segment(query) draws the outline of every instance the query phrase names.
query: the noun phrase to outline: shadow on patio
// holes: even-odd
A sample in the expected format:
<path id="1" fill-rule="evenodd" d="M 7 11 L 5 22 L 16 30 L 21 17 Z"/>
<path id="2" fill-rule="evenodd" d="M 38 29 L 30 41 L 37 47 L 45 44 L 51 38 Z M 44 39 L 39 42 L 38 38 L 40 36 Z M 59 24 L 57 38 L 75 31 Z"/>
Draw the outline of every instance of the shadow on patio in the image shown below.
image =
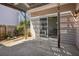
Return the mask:
<path id="1" fill-rule="evenodd" d="M 6 56 L 7 55 L 13 56 L 11 55 L 15 56 L 19 55 L 17 56 L 28 56 L 26 55 L 31 56 L 47 56 L 45 55 L 50 56 L 70 56 L 74 55 L 72 56 L 77 55 L 75 56 L 79 55 L 79 50 L 76 50 L 78 49 L 74 46 L 66 44 L 61 43 L 61 48 L 58 48 L 57 46 L 57 42 L 53 42 L 53 40 L 47 41 L 49 40 L 31 40 L 27 41 L 23 43 L 16 45 L 12 47 L 7 47 L 1 46 L 0 49 L 0 55 Z"/>

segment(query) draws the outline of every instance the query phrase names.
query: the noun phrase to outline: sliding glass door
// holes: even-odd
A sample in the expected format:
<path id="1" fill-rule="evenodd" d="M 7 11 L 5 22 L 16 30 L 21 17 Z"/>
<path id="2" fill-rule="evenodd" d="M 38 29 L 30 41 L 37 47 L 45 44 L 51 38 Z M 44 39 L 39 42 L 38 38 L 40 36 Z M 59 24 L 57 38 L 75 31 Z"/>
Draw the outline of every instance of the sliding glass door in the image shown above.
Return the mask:
<path id="1" fill-rule="evenodd" d="M 47 31 L 48 27 L 47 24 L 48 26 L 47 21 L 48 21 L 47 18 L 40 18 L 40 37 L 47 37 L 48 36 Z"/>
<path id="2" fill-rule="evenodd" d="M 57 21 L 57 17 L 43 17 L 45 18 L 40 18 L 40 37 L 50 37 L 48 38 L 52 37 L 50 38 L 56 38 L 57 36 L 57 23 L 56 25 Z"/>
<path id="3" fill-rule="evenodd" d="M 48 17 L 48 36 L 52 38 L 56 38 L 57 36 L 57 17 Z"/>

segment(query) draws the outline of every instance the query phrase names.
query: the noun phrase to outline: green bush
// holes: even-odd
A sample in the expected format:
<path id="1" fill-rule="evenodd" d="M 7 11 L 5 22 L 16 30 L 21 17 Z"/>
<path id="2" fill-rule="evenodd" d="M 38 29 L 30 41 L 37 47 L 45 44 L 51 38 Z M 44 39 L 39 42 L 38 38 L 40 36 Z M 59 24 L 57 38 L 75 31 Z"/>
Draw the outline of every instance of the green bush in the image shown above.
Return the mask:
<path id="1" fill-rule="evenodd" d="M 15 31 L 15 35 L 19 36 L 20 35 L 24 35 L 24 33 L 25 21 L 21 21 L 20 24 L 17 25 Z M 30 28 L 30 21 L 26 21 L 26 29 Z"/>

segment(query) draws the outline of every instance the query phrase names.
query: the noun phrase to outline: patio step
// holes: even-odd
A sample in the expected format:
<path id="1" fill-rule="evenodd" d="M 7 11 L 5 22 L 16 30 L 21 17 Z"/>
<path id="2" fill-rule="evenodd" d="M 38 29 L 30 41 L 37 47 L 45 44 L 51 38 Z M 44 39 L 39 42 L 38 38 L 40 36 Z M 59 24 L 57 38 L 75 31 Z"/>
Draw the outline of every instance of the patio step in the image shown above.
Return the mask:
<path id="1" fill-rule="evenodd" d="M 1 44 L 7 47 L 11 47 L 18 44 L 22 43 L 26 41 L 32 40 L 32 38 L 30 37 L 26 39 L 24 37 L 20 37 L 12 40 L 6 40 L 6 39 L 0 42 L 0 44 Z"/>

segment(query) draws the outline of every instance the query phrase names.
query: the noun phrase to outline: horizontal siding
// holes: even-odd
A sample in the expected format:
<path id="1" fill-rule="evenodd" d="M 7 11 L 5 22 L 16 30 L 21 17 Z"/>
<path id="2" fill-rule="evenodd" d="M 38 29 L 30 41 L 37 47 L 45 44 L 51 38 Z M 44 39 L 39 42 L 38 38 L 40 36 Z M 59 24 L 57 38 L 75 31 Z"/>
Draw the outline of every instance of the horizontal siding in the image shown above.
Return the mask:
<path id="1" fill-rule="evenodd" d="M 61 42 L 64 43 L 68 44 L 75 45 L 76 41 L 76 36 L 77 32 L 76 34 L 76 28 L 74 24 L 74 20 L 71 15 L 70 17 L 68 16 L 63 16 L 62 18 L 61 16 L 60 23 L 60 32 L 61 36 L 60 34 L 61 38 Z M 34 18 L 36 19 L 32 19 L 32 22 L 34 26 L 34 28 L 36 32 L 36 36 L 38 37 L 40 33 L 38 32 L 40 31 L 39 18 Z"/>
<path id="2" fill-rule="evenodd" d="M 38 38 L 40 37 L 40 23 L 39 18 L 33 18 L 35 19 L 31 19 L 35 32 L 35 37 Z"/>
<path id="3" fill-rule="evenodd" d="M 76 29 L 74 25 L 74 21 L 73 21 L 72 17 L 61 17 L 60 22 L 61 20 L 60 24 L 60 28 L 61 38 L 61 42 L 69 44 L 74 44 L 75 46 L 76 41 L 75 43 L 76 39 Z"/>

